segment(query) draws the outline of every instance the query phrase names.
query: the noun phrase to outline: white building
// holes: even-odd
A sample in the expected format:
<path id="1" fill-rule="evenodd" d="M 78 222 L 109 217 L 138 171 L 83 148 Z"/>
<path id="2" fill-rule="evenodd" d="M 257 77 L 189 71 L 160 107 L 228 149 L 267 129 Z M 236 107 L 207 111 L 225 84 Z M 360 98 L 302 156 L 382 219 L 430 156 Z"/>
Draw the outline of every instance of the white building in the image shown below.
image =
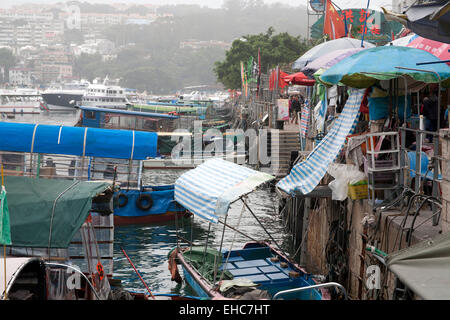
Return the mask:
<path id="1" fill-rule="evenodd" d="M 87 40 L 84 44 L 77 46 L 72 46 L 71 48 L 74 55 L 78 56 L 83 53 L 86 54 L 94 54 L 109 55 L 113 54 L 115 47 L 114 43 L 112 41 L 105 39 L 96 39 L 94 40 Z"/>
<path id="2" fill-rule="evenodd" d="M 28 68 L 20 67 L 14 67 L 16 68 L 11 68 L 9 71 L 9 83 L 16 86 L 31 86 L 32 84 L 32 70 Z"/>
<path id="3" fill-rule="evenodd" d="M 31 45 L 38 45 L 44 43 L 51 43 L 61 39 L 64 32 L 64 22 L 56 20 L 31 20 L 27 21 L 4 19 L 0 19 L 0 45 L 8 45 L 16 47 Z"/>

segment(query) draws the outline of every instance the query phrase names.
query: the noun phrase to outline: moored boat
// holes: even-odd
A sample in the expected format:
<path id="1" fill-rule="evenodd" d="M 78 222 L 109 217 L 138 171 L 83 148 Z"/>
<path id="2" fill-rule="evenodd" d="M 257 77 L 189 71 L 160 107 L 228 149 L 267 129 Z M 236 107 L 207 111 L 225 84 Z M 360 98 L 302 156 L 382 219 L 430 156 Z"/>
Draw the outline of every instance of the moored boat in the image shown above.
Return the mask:
<path id="1" fill-rule="evenodd" d="M 41 177 L 55 179 L 109 181 L 121 189 L 114 194 L 116 206 L 114 210 L 114 225 L 142 223 L 150 223 L 185 217 L 187 211 L 181 206 L 173 205 L 173 186 L 159 187 L 142 186 L 142 160 L 157 156 L 157 134 L 153 132 L 58 126 L 35 124 L 28 124 L 0 122 L 0 134 L 15 138 L 0 140 L 0 151 L 4 151 L 0 156 L 0 160 L 11 174 Z M 123 199 L 125 195 L 129 201 L 124 204 Z"/>
<path id="2" fill-rule="evenodd" d="M 4 90 L 0 91 L 0 114 L 10 115 L 11 114 L 38 114 L 42 111 L 47 109 L 48 110 L 41 96 L 37 91 L 33 90 L 25 90 L 18 89 L 14 90 Z"/>
<path id="3" fill-rule="evenodd" d="M 206 260 L 203 259 L 204 247 L 185 248 L 177 252 L 176 258 L 182 267 L 185 280 L 198 296 L 213 299 L 229 299 L 248 300 L 271 299 L 280 297 L 284 299 L 313 300 L 330 300 L 330 293 L 325 289 L 317 288 L 310 288 L 318 284 L 317 280 L 310 274 L 271 245 L 264 242 L 248 242 L 242 249 L 222 252 L 208 250 Z M 216 280 L 220 280 L 213 284 L 214 268 L 214 259 L 220 261 L 216 274 Z M 209 268 L 202 267 L 202 263 L 209 266 Z M 292 293 L 284 291 L 294 290 Z"/>
<path id="4" fill-rule="evenodd" d="M 326 300 L 330 298 L 329 287 L 336 287 L 346 296 L 345 290 L 339 283 L 318 283 L 319 277 L 313 276 L 288 257 L 269 233 L 271 243 L 254 239 L 227 224 L 226 217 L 231 204 L 241 200 L 243 205 L 241 215 L 247 210 L 251 213 L 264 230 L 267 231 L 246 202 L 245 197 L 257 187 L 273 180 L 273 176 L 217 158 L 209 160 L 180 176 L 175 182 L 175 200 L 195 215 L 211 223 L 220 223 L 224 225 L 222 237 L 219 248 L 213 248 L 212 244 L 207 243 L 203 246 L 195 246 L 184 239 L 190 246 L 178 246 L 171 250 L 168 256 L 172 280 L 179 282 L 183 281 L 177 269 L 177 264 L 181 264 L 185 280 L 198 296 L 213 299 L 244 299 L 248 300 L 275 299 Z M 241 249 L 233 249 L 234 237 L 230 249 L 226 250 L 222 247 L 226 227 L 252 240 Z"/>
<path id="5" fill-rule="evenodd" d="M 0 276 L 2 283 L 0 291 L 1 297 L 14 300 L 107 300 L 111 291 L 108 279 L 112 276 L 113 237 L 112 214 L 112 199 L 113 191 L 109 183 L 42 179 L 32 177 L 6 176 L 3 179 L 5 190 L 2 200 L 2 216 L 7 214 L 10 222 L 8 226 L 10 237 L 4 253 L 2 266 Z"/>

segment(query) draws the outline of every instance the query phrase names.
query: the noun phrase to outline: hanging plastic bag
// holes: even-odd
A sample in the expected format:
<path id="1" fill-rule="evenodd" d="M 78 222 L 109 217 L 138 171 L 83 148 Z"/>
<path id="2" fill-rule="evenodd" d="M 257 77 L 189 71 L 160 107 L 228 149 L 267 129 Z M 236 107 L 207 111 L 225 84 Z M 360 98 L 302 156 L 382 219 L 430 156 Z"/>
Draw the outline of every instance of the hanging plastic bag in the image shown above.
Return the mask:
<path id="1" fill-rule="evenodd" d="M 343 164 L 331 163 L 326 171 L 336 180 L 331 181 L 328 185 L 332 191 L 332 200 L 342 201 L 346 199 L 348 195 L 348 184 L 353 184 L 359 181 L 366 179 L 366 175 L 359 170 L 357 166 L 348 164 Z"/>

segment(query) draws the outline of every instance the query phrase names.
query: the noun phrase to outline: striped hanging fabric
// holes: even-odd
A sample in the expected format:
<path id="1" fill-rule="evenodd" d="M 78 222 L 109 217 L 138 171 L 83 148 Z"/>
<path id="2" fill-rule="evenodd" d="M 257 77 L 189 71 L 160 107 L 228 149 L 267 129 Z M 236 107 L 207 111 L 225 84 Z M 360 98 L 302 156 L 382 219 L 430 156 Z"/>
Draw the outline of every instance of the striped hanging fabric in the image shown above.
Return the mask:
<path id="1" fill-rule="evenodd" d="M 304 105 L 301 112 L 300 129 L 300 133 L 302 138 L 306 138 L 306 137 L 308 130 L 309 122 L 309 118 L 310 110 L 309 103 L 308 103 Z"/>
<path id="2" fill-rule="evenodd" d="M 310 154 L 306 160 L 295 165 L 288 176 L 284 178 L 277 183 L 277 187 L 287 193 L 294 195 L 297 193 L 306 194 L 312 191 L 319 183 L 325 174 L 330 163 L 335 160 L 345 142 L 346 137 L 354 128 L 364 91 L 360 89 L 351 89 L 349 97 L 343 110 L 339 117 L 334 124 L 329 132 L 315 148 Z"/>
<path id="3" fill-rule="evenodd" d="M 212 223 L 218 223 L 219 215 L 226 215 L 232 202 L 238 199 L 243 195 L 249 193 L 261 184 L 274 179 L 274 177 L 268 174 L 250 169 L 219 158 L 208 160 L 194 169 L 187 172 L 182 175 L 176 180 L 174 196 L 176 201 L 192 213 Z"/>

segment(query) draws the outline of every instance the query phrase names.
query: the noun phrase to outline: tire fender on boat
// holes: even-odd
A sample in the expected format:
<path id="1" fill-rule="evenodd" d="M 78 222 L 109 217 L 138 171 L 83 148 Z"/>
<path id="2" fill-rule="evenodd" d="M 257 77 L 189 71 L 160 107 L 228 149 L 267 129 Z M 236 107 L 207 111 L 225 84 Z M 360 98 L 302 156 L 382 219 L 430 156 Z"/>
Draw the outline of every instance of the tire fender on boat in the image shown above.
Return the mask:
<path id="1" fill-rule="evenodd" d="M 149 210 L 152 206 L 153 205 L 153 201 L 151 195 L 149 194 L 141 193 L 137 199 L 136 202 L 136 206 L 140 209 L 145 211 Z"/>
<path id="2" fill-rule="evenodd" d="M 117 194 L 116 197 L 117 204 L 119 208 L 126 206 L 128 202 L 128 196 L 121 192 Z M 122 198 L 123 200 L 120 199 Z"/>

